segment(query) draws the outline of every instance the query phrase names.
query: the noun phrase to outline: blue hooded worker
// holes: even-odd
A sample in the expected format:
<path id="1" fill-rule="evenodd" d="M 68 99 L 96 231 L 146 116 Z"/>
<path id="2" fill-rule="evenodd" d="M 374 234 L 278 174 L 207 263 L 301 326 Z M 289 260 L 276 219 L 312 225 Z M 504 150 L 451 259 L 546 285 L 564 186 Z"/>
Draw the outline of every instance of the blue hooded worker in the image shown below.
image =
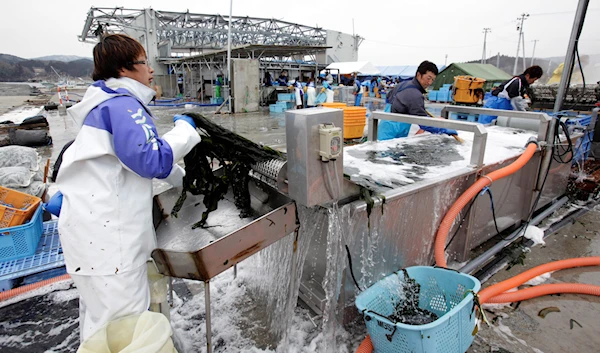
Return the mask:
<path id="1" fill-rule="evenodd" d="M 525 99 L 526 92 L 530 85 L 532 84 L 543 75 L 543 69 L 539 66 L 535 65 L 528 68 L 520 75 L 516 76 L 497 87 L 490 94 L 486 94 L 486 98 L 484 104 L 484 108 L 507 110 L 525 111 L 528 108 Z M 485 124 L 490 123 L 497 118 L 497 116 L 485 115 L 480 115 L 479 122 Z"/>
<path id="2" fill-rule="evenodd" d="M 122 33 L 103 36 L 93 50 L 94 70 L 92 77 L 95 81 L 87 90 L 81 102 L 66 111 L 81 128 L 73 143 L 64 153 L 55 183 L 62 194 L 62 206 L 60 193 L 47 209 L 59 215 L 58 228 L 63 249 L 66 268 L 78 290 L 80 303 L 80 336 L 82 343 L 111 321 L 122 317 L 144 313 L 150 306 L 150 293 L 146 262 L 157 245 L 152 219 L 153 178 L 161 179 L 175 186 L 181 184 L 186 171 L 176 164 L 202 140 L 193 120 L 186 115 L 175 115 L 174 128 L 159 137 L 152 115 L 147 105 L 155 94 L 151 87 L 154 70 L 150 67 L 145 49 L 138 41 Z"/>
<path id="3" fill-rule="evenodd" d="M 438 73 L 437 65 L 429 61 L 423 61 L 418 67 L 415 78 L 409 81 L 404 81 L 397 84 L 391 92 L 388 98 L 391 105 L 391 113 L 395 113 L 422 116 L 429 116 L 425 108 L 423 95 L 428 87 L 432 84 Z M 386 140 L 403 137 L 407 136 L 410 130 L 411 124 L 385 120 L 380 120 L 378 127 L 378 140 Z M 455 130 L 420 125 L 420 129 L 435 134 L 459 135 Z"/>

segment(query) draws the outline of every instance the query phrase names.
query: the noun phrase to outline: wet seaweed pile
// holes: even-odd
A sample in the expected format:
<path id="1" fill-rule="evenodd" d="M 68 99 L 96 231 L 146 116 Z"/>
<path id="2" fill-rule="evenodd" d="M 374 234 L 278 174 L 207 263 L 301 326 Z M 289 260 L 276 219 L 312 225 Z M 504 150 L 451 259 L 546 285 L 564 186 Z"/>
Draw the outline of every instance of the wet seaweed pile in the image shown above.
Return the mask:
<path id="1" fill-rule="evenodd" d="M 433 144 L 432 141 L 423 141 L 413 144 L 403 143 L 405 144 L 398 144 L 394 147 L 390 147 L 385 151 L 370 151 L 366 152 L 367 158 L 370 162 L 378 164 L 395 164 L 400 165 L 409 164 L 413 164 L 421 168 L 421 175 L 427 171 L 426 166 L 433 166 L 450 165 L 452 162 L 464 159 L 458 152 L 456 147 L 459 143 L 451 139 L 441 138 Z M 394 161 L 381 160 L 387 157 L 391 158 Z"/>
<path id="2" fill-rule="evenodd" d="M 201 115 L 196 113 L 186 112 L 185 114 L 193 119 L 197 127 L 205 130 L 208 136 L 202 136 L 201 142 L 192 149 L 184 158 L 186 174 L 183 180 L 183 190 L 171 213 L 175 218 L 182 207 L 188 192 L 194 195 L 204 194 L 203 203 L 206 208 L 200 220 L 192 226 L 192 229 L 205 226 L 208 215 L 218 207 L 218 202 L 222 200 L 231 186 L 235 205 L 241 212 L 239 217 L 246 217 L 251 215 L 248 185 L 251 166 L 257 163 L 273 159 L 284 159 L 282 154 L 268 147 L 261 146 L 218 125 Z M 212 160 L 217 160 L 222 168 L 222 173 L 216 174 L 212 171 Z"/>
<path id="3" fill-rule="evenodd" d="M 406 270 L 403 269 L 404 274 L 403 291 L 405 295 L 405 299 L 396 305 L 393 313 L 388 318 L 394 323 L 401 323 L 411 325 L 422 325 L 430 323 L 438 319 L 438 316 L 434 313 L 428 310 L 419 307 L 420 286 L 414 279 L 410 278 Z"/>

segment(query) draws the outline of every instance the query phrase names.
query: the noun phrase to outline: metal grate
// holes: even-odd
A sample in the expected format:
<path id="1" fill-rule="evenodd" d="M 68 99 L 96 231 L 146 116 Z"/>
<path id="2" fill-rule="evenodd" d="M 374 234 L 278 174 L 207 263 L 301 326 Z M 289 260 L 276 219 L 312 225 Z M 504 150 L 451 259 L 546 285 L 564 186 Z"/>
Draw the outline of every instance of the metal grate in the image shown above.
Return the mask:
<path id="1" fill-rule="evenodd" d="M 22 277 L 32 274 L 59 267 L 64 266 L 64 259 L 58 233 L 58 221 L 50 221 L 44 223 L 43 233 L 39 243 L 35 254 L 24 258 L 4 262 L 0 262 L 0 281 Z"/>

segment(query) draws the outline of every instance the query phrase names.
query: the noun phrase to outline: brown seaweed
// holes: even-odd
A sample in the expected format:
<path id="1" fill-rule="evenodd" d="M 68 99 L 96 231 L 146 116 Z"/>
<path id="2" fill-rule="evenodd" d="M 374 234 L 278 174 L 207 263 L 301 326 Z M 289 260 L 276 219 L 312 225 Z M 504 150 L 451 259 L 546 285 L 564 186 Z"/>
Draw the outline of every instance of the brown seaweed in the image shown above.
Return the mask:
<path id="1" fill-rule="evenodd" d="M 283 154 L 268 147 L 261 146 L 235 133 L 220 126 L 201 115 L 196 113 L 186 112 L 185 114 L 193 119 L 197 127 L 205 130 L 208 136 L 202 136 L 201 142 L 192 149 L 184 158 L 186 174 L 183 180 L 183 190 L 171 213 L 175 217 L 183 205 L 188 192 L 194 195 L 204 195 L 203 202 L 206 209 L 202 214 L 202 218 L 191 228 L 205 227 L 208 215 L 218 207 L 218 202 L 222 200 L 231 186 L 235 205 L 241 211 L 240 217 L 251 216 L 250 196 L 248 188 L 250 167 L 256 163 L 274 159 L 284 159 Z M 211 161 L 217 160 L 223 170 L 219 175 L 213 173 Z"/>

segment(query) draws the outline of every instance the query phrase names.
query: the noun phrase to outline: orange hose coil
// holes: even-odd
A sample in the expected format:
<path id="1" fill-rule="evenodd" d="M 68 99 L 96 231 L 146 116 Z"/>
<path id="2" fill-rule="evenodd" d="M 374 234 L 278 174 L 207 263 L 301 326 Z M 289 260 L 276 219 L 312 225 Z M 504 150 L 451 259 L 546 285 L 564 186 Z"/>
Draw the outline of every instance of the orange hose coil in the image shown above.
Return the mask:
<path id="1" fill-rule="evenodd" d="M 444 217 L 436 234 L 435 247 L 435 258 L 437 266 L 447 267 L 447 263 L 445 257 L 445 249 L 447 237 L 450 230 L 455 219 L 463 208 L 485 187 L 489 185 L 494 181 L 501 179 L 515 172 L 523 167 L 531 158 L 537 149 L 537 144 L 531 142 L 520 157 L 514 162 L 507 166 L 492 172 L 485 176 L 480 178 L 463 193 L 454 203 Z"/>
<path id="2" fill-rule="evenodd" d="M 60 276 L 39 282 L 16 288 L 4 292 L 0 292 L 0 301 L 4 301 L 21 294 L 31 291 L 50 284 L 70 279 L 70 276 L 67 274 Z"/>
<path id="3" fill-rule="evenodd" d="M 485 303 L 511 303 L 547 295 L 556 294 L 585 294 L 589 295 L 600 296 L 600 286 L 586 284 L 570 283 L 559 283 L 555 284 L 549 284 L 536 286 L 516 291 L 517 292 L 504 293 L 493 297 L 487 300 Z"/>
<path id="4" fill-rule="evenodd" d="M 491 302 L 498 303 L 495 298 L 496 296 L 504 293 L 508 290 L 519 286 L 531 279 L 548 272 L 577 267 L 594 266 L 600 265 L 600 257 L 586 257 L 584 258 L 574 258 L 547 263 L 533 268 L 513 277 L 486 288 L 479 292 L 480 299 L 482 303 L 486 303 Z M 520 292 L 522 291 L 518 291 L 516 292 L 506 293 L 506 295 Z M 536 288 L 540 288 L 544 286 L 537 286 Z M 494 297 L 493 301 L 489 300 Z M 565 283 L 564 285 L 569 285 Z"/>
<path id="5" fill-rule="evenodd" d="M 600 265 L 600 257 L 587 257 L 585 258 L 575 258 L 557 261 L 541 265 L 524 272 L 516 276 L 481 290 L 479 294 L 481 303 L 503 303 L 516 302 L 546 295 L 567 293 L 576 294 L 584 294 L 600 296 L 600 286 L 586 284 L 566 283 L 540 285 L 508 293 L 505 291 L 519 286 L 531 279 L 548 272 L 575 267 L 594 266 Z M 447 237 L 453 222 L 460 212 L 475 195 L 493 182 L 512 174 L 523 167 L 531 159 L 538 146 L 532 143 L 527 146 L 524 153 L 514 162 L 508 166 L 495 171 L 479 179 L 458 198 L 444 217 L 436 235 L 435 250 L 435 259 L 438 266 L 447 267 L 445 256 L 445 249 Z M 374 351 L 370 337 L 366 336 L 355 353 L 369 353 Z"/>
<path id="6" fill-rule="evenodd" d="M 370 339 L 370 337 L 368 334 L 359 346 L 356 351 L 356 353 L 369 353 L 374 352 L 374 348 Z"/>

